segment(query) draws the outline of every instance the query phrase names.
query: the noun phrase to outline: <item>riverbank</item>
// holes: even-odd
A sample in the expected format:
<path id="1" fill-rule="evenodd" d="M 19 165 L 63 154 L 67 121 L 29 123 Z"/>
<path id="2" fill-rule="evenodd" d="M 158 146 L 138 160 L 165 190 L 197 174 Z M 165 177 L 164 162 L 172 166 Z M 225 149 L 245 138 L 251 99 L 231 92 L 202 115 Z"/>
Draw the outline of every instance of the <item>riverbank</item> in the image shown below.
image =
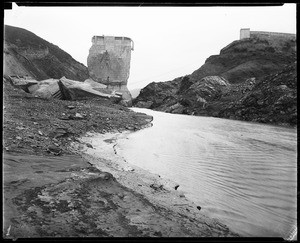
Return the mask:
<path id="1" fill-rule="evenodd" d="M 203 215 L 198 205 L 194 205 L 175 189 L 176 185 L 162 179 L 157 175 L 152 175 L 138 168 L 132 167 L 114 153 L 114 145 L 117 138 L 125 135 L 130 131 L 138 130 L 148 126 L 152 118 L 142 113 L 136 113 L 128 109 L 105 100 L 90 100 L 74 101 L 50 100 L 39 99 L 14 88 L 4 81 L 4 91 L 3 149 L 4 193 L 4 214 L 3 237 L 9 239 L 51 237 L 112 237 L 116 236 L 129 237 L 164 236 L 233 237 L 238 235 L 233 233 L 224 225 Z"/>

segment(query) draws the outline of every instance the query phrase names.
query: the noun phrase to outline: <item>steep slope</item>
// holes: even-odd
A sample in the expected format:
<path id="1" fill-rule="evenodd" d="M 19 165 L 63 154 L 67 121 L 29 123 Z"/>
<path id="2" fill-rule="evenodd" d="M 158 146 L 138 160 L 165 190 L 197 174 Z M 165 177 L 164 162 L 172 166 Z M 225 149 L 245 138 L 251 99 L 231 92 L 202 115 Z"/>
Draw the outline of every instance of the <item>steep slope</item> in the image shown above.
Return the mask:
<path id="1" fill-rule="evenodd" d="M 272 120 L 271 116 L 265 120 L 263 111 L 255 116 L 251 116 L 250 110 L 246 109 L 241 117 L 233 112 L 241 108 L 233 108 L 234 102 L 239 101 L 260 83 L 265 83 L 273 87 L 273 80 L 268 75 L 280 73 L 284 68 L 295 65 L 296 57 L 296 42 L 295 38 L 287 38 L 280 36 L 276 36 L 267 38 L 262 37 L 244 39 L 233 42 L 221 50 L 219 55 L 213 55 L 206 60 L 205 64 L 191 74 L 165 83 L 152 83 L 141 90 L 140 95 L 134 100 L 134 105 L 138 107 L 144 107 L 157 110 L 174 113 L 212 116 L 221 117 L 225 117 L 243 120 L 249 120 L 272 123 L 280 123 L 280 118 Z M 288 118 L 281 122 L 294 125 L 294 118 Z M 274 97 L 280 96 L 280 91 L 274 88 Z M 296 70 L 291 68 L 290 75 L 296 76 Z M 291 89 L 296 91 L 296 86 L 292 86 Z M 232 107 L 225 112 L 224 109 Z M 245 106 L 251 104 L 246 102 Z M 272 106 L 271 101 L 268 105 Z M 296 99 L 296 95 L 292 99 Z M 245 115 L 249 111 L 249 115 Z M 173 85 L 166 85 L 168 83 Z"/>
<path id="2" fill-rule="evenodd" d="M 284 65 L 289 64 L 294 62 L 296 58 L 296 39 L 289 39 L 279 36 L 272 36 L 272 38 L 250 38 L 234 41 L 220 51 L 220 55 L 214 55 L 209 57 L 206 61 L 204 65 L 190 75 L 191 80 L 198 80 L 206 76 L 216 75 L 224 77 L 226 79 L 231 83 L 239 83 L 244 81 L 249 78 L 255 77 L 257 79 L 278 70 Z"/>
<path id="3" fill-rule="evenodd" d="M 219 117 L 250 121 L 256 121 L 266 123 L 272 123 L 284 125 L 290 125 L 294 126 L 297 125 L 297 72 L 296 68 L 297 64 L 296 62 L 285 67 L 282 71 L 269 75 L 254 85 L 252 89 L 245 94 L 242 98 L 233 102 L 219 112 Z"/>
<path id="4" fill-rule="evenodd" d="M 153 82 L 149 84 L 144 88 L 140 91 L 140 93 L 136 99 L 134 101 L 136 106 L 138 107 L 142 107 L 154 109 L 163 110 L 163 107 L 159 107 L 164 105 L 166 106 L 168 105 L 168 101 L 171 102 L 174 100 L 176 104 L 176 98 L 175 98 L 177 90 L 178 90 L 181 78 L 178 78 L 171 81 L 157 83 Z"/>
<path id="5" fill-rule="evenodd" d="M 49 78 L 60 78 L 63 76 L 74 80 L 83 81 L 88 78 L 88 71 L 86 67 L 72 58 L 69 54 L 62 50 L 57 46 L 50 43 L 31 32 L 21 28 L 5 25 L 4 32 L 4 74 L 11 75 L 17 75 L 21 76 L 28 75 L 38 80 L 41 80 Z"/>

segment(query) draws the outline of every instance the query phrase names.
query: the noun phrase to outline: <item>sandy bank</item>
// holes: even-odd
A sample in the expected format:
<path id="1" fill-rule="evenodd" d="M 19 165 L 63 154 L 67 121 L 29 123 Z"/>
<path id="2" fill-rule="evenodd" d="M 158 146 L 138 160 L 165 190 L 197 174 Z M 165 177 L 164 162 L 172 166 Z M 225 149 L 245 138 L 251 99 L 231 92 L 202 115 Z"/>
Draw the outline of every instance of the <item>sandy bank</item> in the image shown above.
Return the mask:
<path id="1" fill-rule="evenodd" d="M 226 236 L 232 237 L 237 235 L 229 231 L 227 227 L 216 220 L 209 218 L 201 212 L 199 206 L 188 200 L 183 193 L 175 189 L 177 185 L 175 182 L 162 178 L 158 174 L 153 174 L 136 166 L 130 165 L 123 157 L 119 156 L 114 148 L 120 139 L 128 139 L 127 136 L 130 132 L 124 132 L 122 133 L 112 133 L 102 134 L 88 133 L 80 139 L 82 143 L 73 143 L 72 147 L 76 153 L 81 154 L 83 158 L 100 170 L 108 172 L 113 175 L 120 184 L 134 193 L 135 197 L 127 199 L 130 206 L 130 210 L 126 212 L 126 219 L 129 225 L 135 226 L 139 230 L 149 235 L 170 236 L 187 236 L 210 237 Z M 140 203 L 136 204 L 136 198 L 143 199 L 144 203 Z M 149 211 L 145 203 L 151 207 L 155 211 Z"/>

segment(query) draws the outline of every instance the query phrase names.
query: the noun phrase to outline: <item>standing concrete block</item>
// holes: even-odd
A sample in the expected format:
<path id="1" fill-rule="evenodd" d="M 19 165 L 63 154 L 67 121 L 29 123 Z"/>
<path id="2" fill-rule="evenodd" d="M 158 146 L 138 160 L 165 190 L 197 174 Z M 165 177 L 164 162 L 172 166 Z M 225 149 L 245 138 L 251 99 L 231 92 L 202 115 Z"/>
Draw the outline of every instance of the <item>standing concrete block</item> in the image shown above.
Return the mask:
<path id="1" fill-rule="evenodd" d="M 128 92 L 127 84 L 129 76 L 131 55 L 131 50 L 133 50 L 133 43 L 131 39 L 127 37 L 103 36 L 94 36 L 92 39 L 92 45 L 89 51 L 89 55 L 87 61 L 88 69 L 90 78 L 97 82 L 107 85 L 107 89 L 113 91 L 117 91 L 122 93 L 125 99 L 131 100 L 131 96 L 129 90 Z"/>

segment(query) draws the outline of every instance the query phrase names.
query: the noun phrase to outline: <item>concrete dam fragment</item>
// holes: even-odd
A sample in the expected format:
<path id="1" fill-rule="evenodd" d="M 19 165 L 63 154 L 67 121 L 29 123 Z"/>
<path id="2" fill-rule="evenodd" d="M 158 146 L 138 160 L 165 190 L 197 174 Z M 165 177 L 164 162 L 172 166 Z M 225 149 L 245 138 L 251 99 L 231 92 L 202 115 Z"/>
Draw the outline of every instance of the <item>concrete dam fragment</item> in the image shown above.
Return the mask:
<path id="1" fill-rule="evenodd" d="M 95 81 L 103 84 L 107 85 L 107 89 L 112 91 L 121 92 L 123 100 L 127 101 L 131 101 L 131 95 L 127 87 L 127 84 L 129 76 L 131 55 L 131 50 L 133 50 L 133 42 L 130 38 L 126 37 L 104 36 L 93 36 L 92 41 L 92 45 L 89 51 L 89 55 L 87 61 L 88 69 L 90 78 Z"/>

